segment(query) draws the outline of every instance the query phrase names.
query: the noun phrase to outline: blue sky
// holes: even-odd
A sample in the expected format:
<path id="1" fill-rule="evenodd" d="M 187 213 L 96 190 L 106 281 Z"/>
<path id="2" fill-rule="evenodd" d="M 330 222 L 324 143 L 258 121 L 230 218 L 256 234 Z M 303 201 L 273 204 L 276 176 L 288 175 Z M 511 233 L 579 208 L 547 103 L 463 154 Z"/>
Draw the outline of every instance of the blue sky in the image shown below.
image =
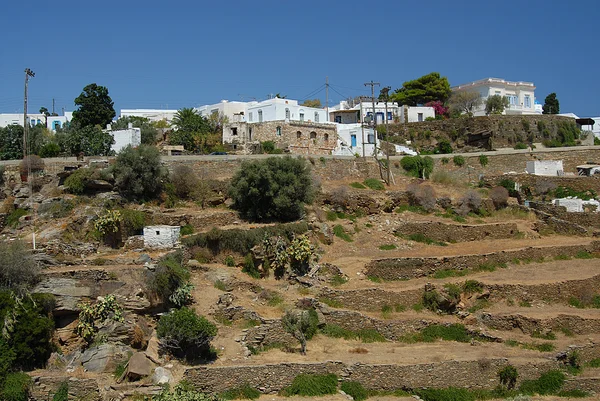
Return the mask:
<path id="1" fill-rule="evenodd" d="M 327 75 L 331 84 L 330 105 L 346 97 L 370 93 L 363 83 L 373 80 L 396 89 L 407 81 L 437 70 L 455 85 L 487 77 L 535 82 L 536 98 L 542 103 L 547 94 L 556 91 L 562 112 L 573 112 L 581 116 L 600 116 L 598 67 L 599 61 L 597 20 L 600 12 L 600 2 L 596 0 L 544 0 L 491 2 L 485 1 L 332 1 L 197 1 L 81 1 L 44 2 L 33 0 L 27 2 L 10 1 L 3 5 L 0 33 L 4 43 L 0 47 L 0 112 L 23 112 L 23 68 L 31 68 L 37 75 L 30 82 L 30 113 L 44 106 L 50 108 L 55 97 L 57 111 L 74 109 L 73 100 L 88 83 L 107 86 L 118 113 L 119 108 L 180 108 L 215 103 L 222 99 L 237 100 L 264 99 L 271 93 L 280 93 L 294 99 L 303 99 L 323 85 Z M 325 100 L 325 92 L 321 91 L 315 96 Z"/>

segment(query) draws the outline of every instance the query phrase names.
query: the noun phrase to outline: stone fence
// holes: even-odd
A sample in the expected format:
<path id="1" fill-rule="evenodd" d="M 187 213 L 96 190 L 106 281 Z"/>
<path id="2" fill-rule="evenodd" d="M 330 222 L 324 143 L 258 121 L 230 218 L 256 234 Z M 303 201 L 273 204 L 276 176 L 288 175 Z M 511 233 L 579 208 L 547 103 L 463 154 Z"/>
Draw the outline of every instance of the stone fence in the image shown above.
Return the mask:
<path id="1" fill-rule="evenodd" d="M 285 363 L 277 364 L 215 367 L 205 366 L 186 368 L 183 378 L 200 391 L 217 393 L 246 384 L 259 390 L 263 393 L 276 393 L 289 386 L 298 374 L 334 374 L 346 381 L 357 381 L 370 390 L 391 390 L 400 389 L 457 387 L 479 389 L 493 389 L 499 384 L 498 371 L 512 362 L 504 358 L 471 361 L 446 361 L 442 362 L 404 365 L 398 364 L 348 364 L 337 361 L 330 361 L 318 363 Z M 537 378 L 540 374 L 559 367 L 556 361 L 537 359 L 522 364 L 514 363 L 519 372 L 519 381 Z"/>
<path id="2" fill-rule="evenodd" d="M 459 270 L 472 269 L 485 264 L 497 265 L 510 262 L 514 260 L 542 260 L 547 257 L 554 257 L 559 255 L 574 256 L 581 252 L 600 252 L 600 241 L 594 241 L 587 245 L 532 247 L 515 250 L 510 250 L 477 255 L 465 255 L 444 257 L 402 258 L 389 258 L 373 260 L 366 265 L 365 272 L 366 276 L 389 280 L 402 280 L 427 276 L 433 274 L 437 271 L 454 269 Z"/>
<path id="3" fill-rule="evenodd" d="M 516 314 L 499 314 L 483 313 L 480 319 L 481 323 L 490 328 L 495 330 L 508 331 L 515 329 L 519 329 L 524 333 L 530 335 L 536 332 L 542 333 L 548 330 L 556 332 L 566 327 L 575 334 L 581 335 L 584 334 L 594 334 L 600 332 L 600 318 L 589 318 L 573 315 L 559 314 L 558 316 L 545 318 L 538 318 Z"/>
<path id="4" fill-rule="evenodd" d="M 415 222 L 413 223 L 404 223 L 395 230 L 396 234 L 404 235 L 421 234 L 435 241 L 454 242 L 463 242 L 480 240 L 485 239 L 502 239 L 514 237 L 518 232 L 516 223 L 505 223 L 478 225 L 469 225 L 449 224 L 438 222 Z"/>

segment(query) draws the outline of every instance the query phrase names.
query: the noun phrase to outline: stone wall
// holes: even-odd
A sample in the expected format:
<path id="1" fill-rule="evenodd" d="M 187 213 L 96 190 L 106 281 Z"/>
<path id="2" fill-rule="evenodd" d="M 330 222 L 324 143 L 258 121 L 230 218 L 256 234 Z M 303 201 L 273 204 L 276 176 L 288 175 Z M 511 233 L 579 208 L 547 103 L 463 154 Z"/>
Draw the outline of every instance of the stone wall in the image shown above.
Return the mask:
<path id="1" fill-rule="evenodd" d="M 409 308 L 422 300 L 423 289 L 416 289 L 397 292 L 384 290 L 377 288 L 350 290 L 337 290 L 329 288 L 323 288 L 319 294 L 319 298 L 323 303 L 327 300 L 332 300 L 341 304 L 343 308 L 358 310 L 375 311 L 381 311 L 384 306 L 403 306 Z"/>
<path id="2" fill-rule="evenodd" d="M 559 331 L 563 328 L 568 328 L 574 333 L 579 335 L 584 334 L 594 334 L 600 331 L 600 319 L 592 318 L 587 318 L 575 315 L 569 315 L 561 314 L 555 317 L 543 318 L 538 318 L 516 314 L 510 314 L 500 315 L 488 313 L 483 313 L 480 318 L 480 322 L 491 329 L 507 331 L 518 329 L 524 333 L 530 335 L 536 332 L 542 333 L 548 330 Z"/>
<path id="3" fill-rule="evenodd" d="M 69 399 L 91 401 L 100 401 L 102 398 L 99 389 L 99 385 L 96 379 L 86 378 L 76 378 L 69 376 L 32 376 L 33 384 L 31 388 L 31 399 L 35 401 L 45 401 L 52 399 L 53 395 L 57 392 L 62 383 L 67 382 L 68 384 Z"/>
<path id="4" fill-rule="evenodd" d="M 438 222 L 419 222 L 409 223 L 410 222 L 401 224 L 394 232 L 401 235 L 421 234 L 436 241 L 453 242 L 457 242 L 474 241 L 484 239 L 501 239 L 514 237 L 518 232 L 516 223 L 503 223 L 480 225 L 469 225 L 449 224 Z"/>
<path id="5" fill-rule="evenodd" d="M 575 256 L 580 251 L 595 252 L 600 251 L 600 241 L 594 241 L 587 245 L 580 245 L 545 247 L 532 247 L 515 250 L 510 250 L 478 255 L 467 255 L 443 257 L 407 258 L 390 258 L 374 260 L 366 265 L 365 274 L 370 277 L 374 277 L 386 280 L 400 280 L 428 276 L 438 271 L 451 269 L 462 270 L 472 269 L 484 264 L 498 264 L 510 262 L 515 259 L 524 260 L 542 260 L 547 257 L 553 257 L 559 255 Z"/>
<path id="6" fill-rule="evenodd" d="M 557 219 L 561 220 L 584 227 L 589 227 L 600 228 L 600 213 L 592 212 L 568 212 L 563 208 L 554 206 L 550 204 L 546 204 L 537 202 L 533 202 L 529 204 L 531 208 L 545 213 L 550 215 Z"/>
<path id="7" fill-rule="evenodd" d="M 516 174 L 516 175 L 489 177 L 484 178 L 484 182 L 492 186 L 499 185 L 499 182 L 505 179 L 509 179 L 517 183 L 521 184 L 521 187 L 529 187 L 535 194 L 535 188 L 540 185 L 545 186 L 548 184 L 558 187 L 567 187 L 580 192 L 584 192 L 590 190 L 600 193 L 600 175 L 588 176 L 562 176 L 558 177 L 539 176 L 527 174 Z M 596 158 L 600 158 L 600 152 L 596 151 Z"/>
<path id="8" fill-rule="evenodd" d="M 156 225 L 161 225 L 180 226 L 191 225 L 196 232 L 205 231 L 209 231 L 214 227 L 218 228 L 225 225 L 231 225 L 240 221 L 240 217 L 236 211 L 224 209 L 208 209 L 201 215 L 191 215 L 187 213 L 182 213 L 175 210 L 171 212 L 145 211 L 146 220 Z"/>
<path id="9" fill-rule="evenodd" d="M 438 140 L 443 139 L 454 141 L 453 146 L 460 149 L 471 147 L 476 144 L 469 144 L 468 134 L 475 134 L 481 132 L 488 132 L 492 134 L 490 148 L 513 147 L 517 143 L 540 143 L 546 139 L 557 138 L 558 124 L 565 123 L 575 124 L 574 119 L 568 117 L 551 115 L 531 115 L 521 116 L 493 115 L 470 118 L 460 118 L 402 124 L 394 124 L 388 125 L 388 133 L 394 137 L 394 141 L 400 144 L 407 140 L 412 140 L 414 144 L 426 149 L 434 147 Z"/>
<path id="10" fill-rule="evenodd" d="M 335 374 L 343 380 L 360 382 L 369 390 L 392 390 L 406 388 L 439 388 L 451 386 L 469 388 L 492 389 L 499 384 L 498 371 L 511 362 L 506 358 L 474 361 L 453 361 L 408 365 L 345 364 L 341 362 L 331 361 L 320 363 L 291 363 L 218 367 L 203 366 L 187 368 L 183 378 L 199 390 L 214 393 L 241 386 L 246 383 L 264 393 L 275 393 L 289 386 L 298 374 Z M 557 362 L 549 361 L 539 360 L 515 365 L 519 372 L 519 381 L 537 378 L 540 374 L 558 367 Z"/>

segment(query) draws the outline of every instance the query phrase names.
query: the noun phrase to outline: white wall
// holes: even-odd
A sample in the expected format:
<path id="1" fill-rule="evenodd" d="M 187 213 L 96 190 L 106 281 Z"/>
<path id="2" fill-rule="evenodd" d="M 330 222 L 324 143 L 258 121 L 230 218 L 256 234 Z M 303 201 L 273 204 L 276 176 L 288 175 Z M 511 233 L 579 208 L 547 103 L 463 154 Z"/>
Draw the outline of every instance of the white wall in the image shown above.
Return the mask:
<path id="1" fill-rule="evenodd" d="M 541 161 L 527 161 L 526 168 L 526 173 L 542 176 L 558 176 L 564 174 L 563 165 L 563 160 L 556 161 L 550 160 L 543 160 Z"/>
<path id="2" fill-rule="evenodd" d="M 23 126 L 23 113 L 2 113 L 0 116 L 0 127 L 5 127 L 9 125 L 16 124 Z M 48 124 L 48 129 L 55 131 L 55 126 L 62 127 L 72 119 L 72 112 L 68 112 L 63 116 L 48 116 L 47 122 Z M 32 126 L 38 124 L 44 125 L 46 120 L 44 115 L 39 113 L 28 113 L 28 120 Z"/>
<path id="3" fill-rule="evenodd" d="M 325 109 L 308 107 L 298 105 L 298 101 L 290 99 L 285 99 L 273 98 L 248 106 L 246 117 L 246 121 L 250 123 L 287 120 L 292 121 L 300 121 L 326 123 L 328 122 L 328 117 Z M 286 109 L 289 110 L 289 120 L 286 116 Z M 262 120 L 259 118 L 262 111 Z"/>
<path id="4" fill-rule="evenodd" d="M 416 122 L 425 121 L 427 117 L 435 118 L 435 112 L 434 108 L 430 107 L 408 107 L 408 122 Z M 401 121 L 404 121 L 404 109 L 402 109 Z"/>
<path id="5" fill-rule="evenodd" d="M 138 147 L 141 143 L 141 128 L 129 128 L 129 129 L 109 131 L 110 134 L 113 135 L 115 142 L 111 147 L 111 150 L 117 153 L 129 145 L 133 147 Z"/>
<path id="6" fill-rule="evenodd" d="M 506 96 L 510 98 L 509 107 L 505 109 L 504 114 L 537 114 L 535 106 L 535 87 L 533 83 L 520 81 L 516 82 L 508 81 L 497 78 L 488 78 L 457 86 L 452 88 L 453 91 L 471 91 L 478 92 L 482 98 L 482 103 L 474 112 L 475 117 L 485 115 L 485 102 L 488 97 L 495 95 Z M 528 95 L 529 101 L 525 100 Z"/>
<path id="7" fill-rule="evenodd" d="M 120 109 L 120 117 L 133 116 L 146 118 L 154 122 L 165 120 L 170 123 L 178 110 L 147 109 Z"/>
<path id="8" fill-rule="evenodd" d="M 363 132 L 361 128 L 361 124 L 357 123 L 358 124 L 337 124 L 338 143 L 335 150 L 333 151 L 333 155 L 356 155 L 363 156 Z M 379 144 L 379 142 L 372 128 L 364 128 L 364 143 L 365 156 L 371 156 L 374 154 L 375 146 Z M 351 146 L 353 145 L 352 137 L 354 136 L 355 140 L 355 146 Z"/>
<path id="9" fill-rule="evenodd" d="M 581 199 L 575 198 L 563 198 L 561 199 L 557 199 L 553 200 L 554 205 L 557 206 L 562 206 L 566 207 L 568 213 L 569 212 L 582 212 L 584 211 L 583 207 L 583 203 Z"/>
<path id="10" fill-rule="evenodd" d="M 144 246 L 147 248 L 173 248 L 178 244 L 180 235 L 180 226 L 173 226 L 159 225 L 157 226 L 148 226 L 143 228 Z"/>
<path id="11" fill-rule="evenodd" d="M 245 121 L 245 118 L 240 116 L 242 112 L 245 115 L 249 104 L 253 104 L 257 102 L 248 103 L 244 102 L 222 100 L 220 103 L 200 106 L 194 109 L 201 115 L 208 118 L 210 115 L 216 112 L 225 116 L 229 119 L 230 122 L 237 121 Z M 241 117 L 239 117 L 233 117 L 237 115 Z"/>

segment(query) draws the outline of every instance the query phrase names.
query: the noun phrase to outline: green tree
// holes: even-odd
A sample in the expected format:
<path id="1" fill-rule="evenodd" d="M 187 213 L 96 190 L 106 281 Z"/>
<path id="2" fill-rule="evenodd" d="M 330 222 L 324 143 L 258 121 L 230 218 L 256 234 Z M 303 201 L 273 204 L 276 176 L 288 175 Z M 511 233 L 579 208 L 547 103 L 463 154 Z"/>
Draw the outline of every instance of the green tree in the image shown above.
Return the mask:
<path id="1" fill-rule="evenodd" d="M 467 115 L 472 116 L 475 109 L 481 104 L 482 100 L 480 95 L 478 92 L 470 91 L 458 91 L 453 93 L 449 100 L 450 111 L 458 113 L 466 113 Z"/>
<path id="2" fill-rule="evenodd" d="M 134 128 L 140 128 L 141 132 L 141 143 L 144 144 L 152 145 L 156 144 L 158 131 L 149 119 L 143 117 L 133 116 L 126 116 L 118 119 L 116 122 L 112 123 L 112 129 L 115 130 L 127 129 L 130 122 Z"/>
<path id="3" fill-rule="evenodd" d="M 543 114 L 559 114 L 560 112 L 560 108 L 559 101 L 558 101 L 556 93 L 550 93 L 545 99 L 543 107 Z"/>
<path id="4" fill-rule="evenodd" d="M 301 348 L 300 353 L 305 356 L 306 353 L 306 342 L 315 334 L 319 321 L 318 316 L 314 311 L 304 310 L 298 310 L 294 311 L 288 310 L 282 318 L 282 324 L 286 332 L 292 335 L 295 339 L 299 341 Z"/>
<path id="5" fill-rule="evenodd" d="M 403 169 L 408 172 L 413 176 L 419 178 L 429 178 L 429 176 L 433 170 L 434 163 L 432 158 L 428 156 L 423 157 L 416 155 L 418 156 L 406 156 L 402 158 L 400 162 Z"/>
<path id="6" fill-rule="evenodd" d="M 304 101 L 301 105 L 306 107 L 321 108 L 322 106 L 320 99 L 316 98 L 317 99 L 308 99 Z"/>
<path id="7" fill-rule="evenodd" d="M 72 123 L 75 123 L 82 127 L 99 125 L 103 128 L 112 121 L 116 114 L 114 108 L 114 103 L 110 97 L 107 87 L 97 85 L 95 82 L 84 87 L 82 93 L 76 98 L 74 102 L 79 108 L 73 112 L 73 119 Z"/>
<path id="8" fill-rule="evenodd" d="M 9 125 L 3 128 L 0 128 L 0 160 L 15 160 L 23 158 L 23 127 L 19 125 Z"/>
<path id="9" fill-rule="evenodd" d="M 111 150 L 111 146 L 114 142 L 113 136 L 109 133 L 104 131 L 98 126 L 91 125 L 81 126 L 77 123 L 72 123 L 68 128 L 57 130 L 55 137 L 56 142 L 64 152 L 73 156 L 77 156 L 81 153 L 88 156 L 106 156 L 110 154 Z"/>
<path id="10" fill-rule="evenodd" d="M 126 198 L 142 200 L 156 198 L 160 193 L 163 186 L 163 181 L 167 179 L 168 172 L 161 164 L 159 152 L 157 148 L 147 145 L 142 145 L 136 148 L 128 146 L 118 154 L 113 168 L 113 172 L 115 179 L 115 185 L 120 193 Z"/>
<path id="11" fill-rule="evenodd" d="M 404 82 L 402 88 L 397 89 L 390 97 L 392 101 L 395 101 L 402 105 L 415 106 L 433 101 L 440 101 L 445 104 L 451 94 L 450 85 L 446 77 L 441 77 L 438 72 L 433 72 L 412 81 L 408 81 Z"/>
<path id="12" fill-rule="evenodd" d="M 486 110 L 486 115 L 495 114 L 502 114 L 509 104 L 509 99 L 505 96 L 498 95 L 494 95 L 488 97 L 485 104 Z"/>
<path id="13" fill-rule="evenodd" d="M 45 118 L 45 127 L 47 128 L 48 126 L 47 121 L 50 114 L 47 108 L 45 107 L 41 107 L 39 111 L 41 115 L 42 114 L 43 114 Z"/>
<path id="14" fill-rule="evenodd" d="M 178 131 L 193 132 L 207 132 L 209 128 L 208 120 L 196 112 L 193 108 L 184 108 L 177 111 L 171 123 Z"/>
<path id="15" fill-rule="evenodd" d="M 239 211 L 246 218 L 253 221 L 290 221 L 300 218 L 304 212 L 304 205 L 313 201 L 313 186 L 310 171 L 304 159 L 293 158 L 287 156 L 282 158 L 272 157 L 264 160 L 248 161 L 243 162 L 241 168 L 233 177 L 230 188 L 229 193 L 233 201 L 233 207 Z"/>
<path id="16" fill-rule="evenodd" d="M 194 310 L 183 307 L 160 317 L 157 327 L 157 335 L 160 340 L 161 346 L 177 357 L 181 357 L 191 361 L 204 358 L 210 358 L 212 353 L 210 347 L 210 341 L 217 335 L 217 327 L 202 316 L 197 315 Z"/>

